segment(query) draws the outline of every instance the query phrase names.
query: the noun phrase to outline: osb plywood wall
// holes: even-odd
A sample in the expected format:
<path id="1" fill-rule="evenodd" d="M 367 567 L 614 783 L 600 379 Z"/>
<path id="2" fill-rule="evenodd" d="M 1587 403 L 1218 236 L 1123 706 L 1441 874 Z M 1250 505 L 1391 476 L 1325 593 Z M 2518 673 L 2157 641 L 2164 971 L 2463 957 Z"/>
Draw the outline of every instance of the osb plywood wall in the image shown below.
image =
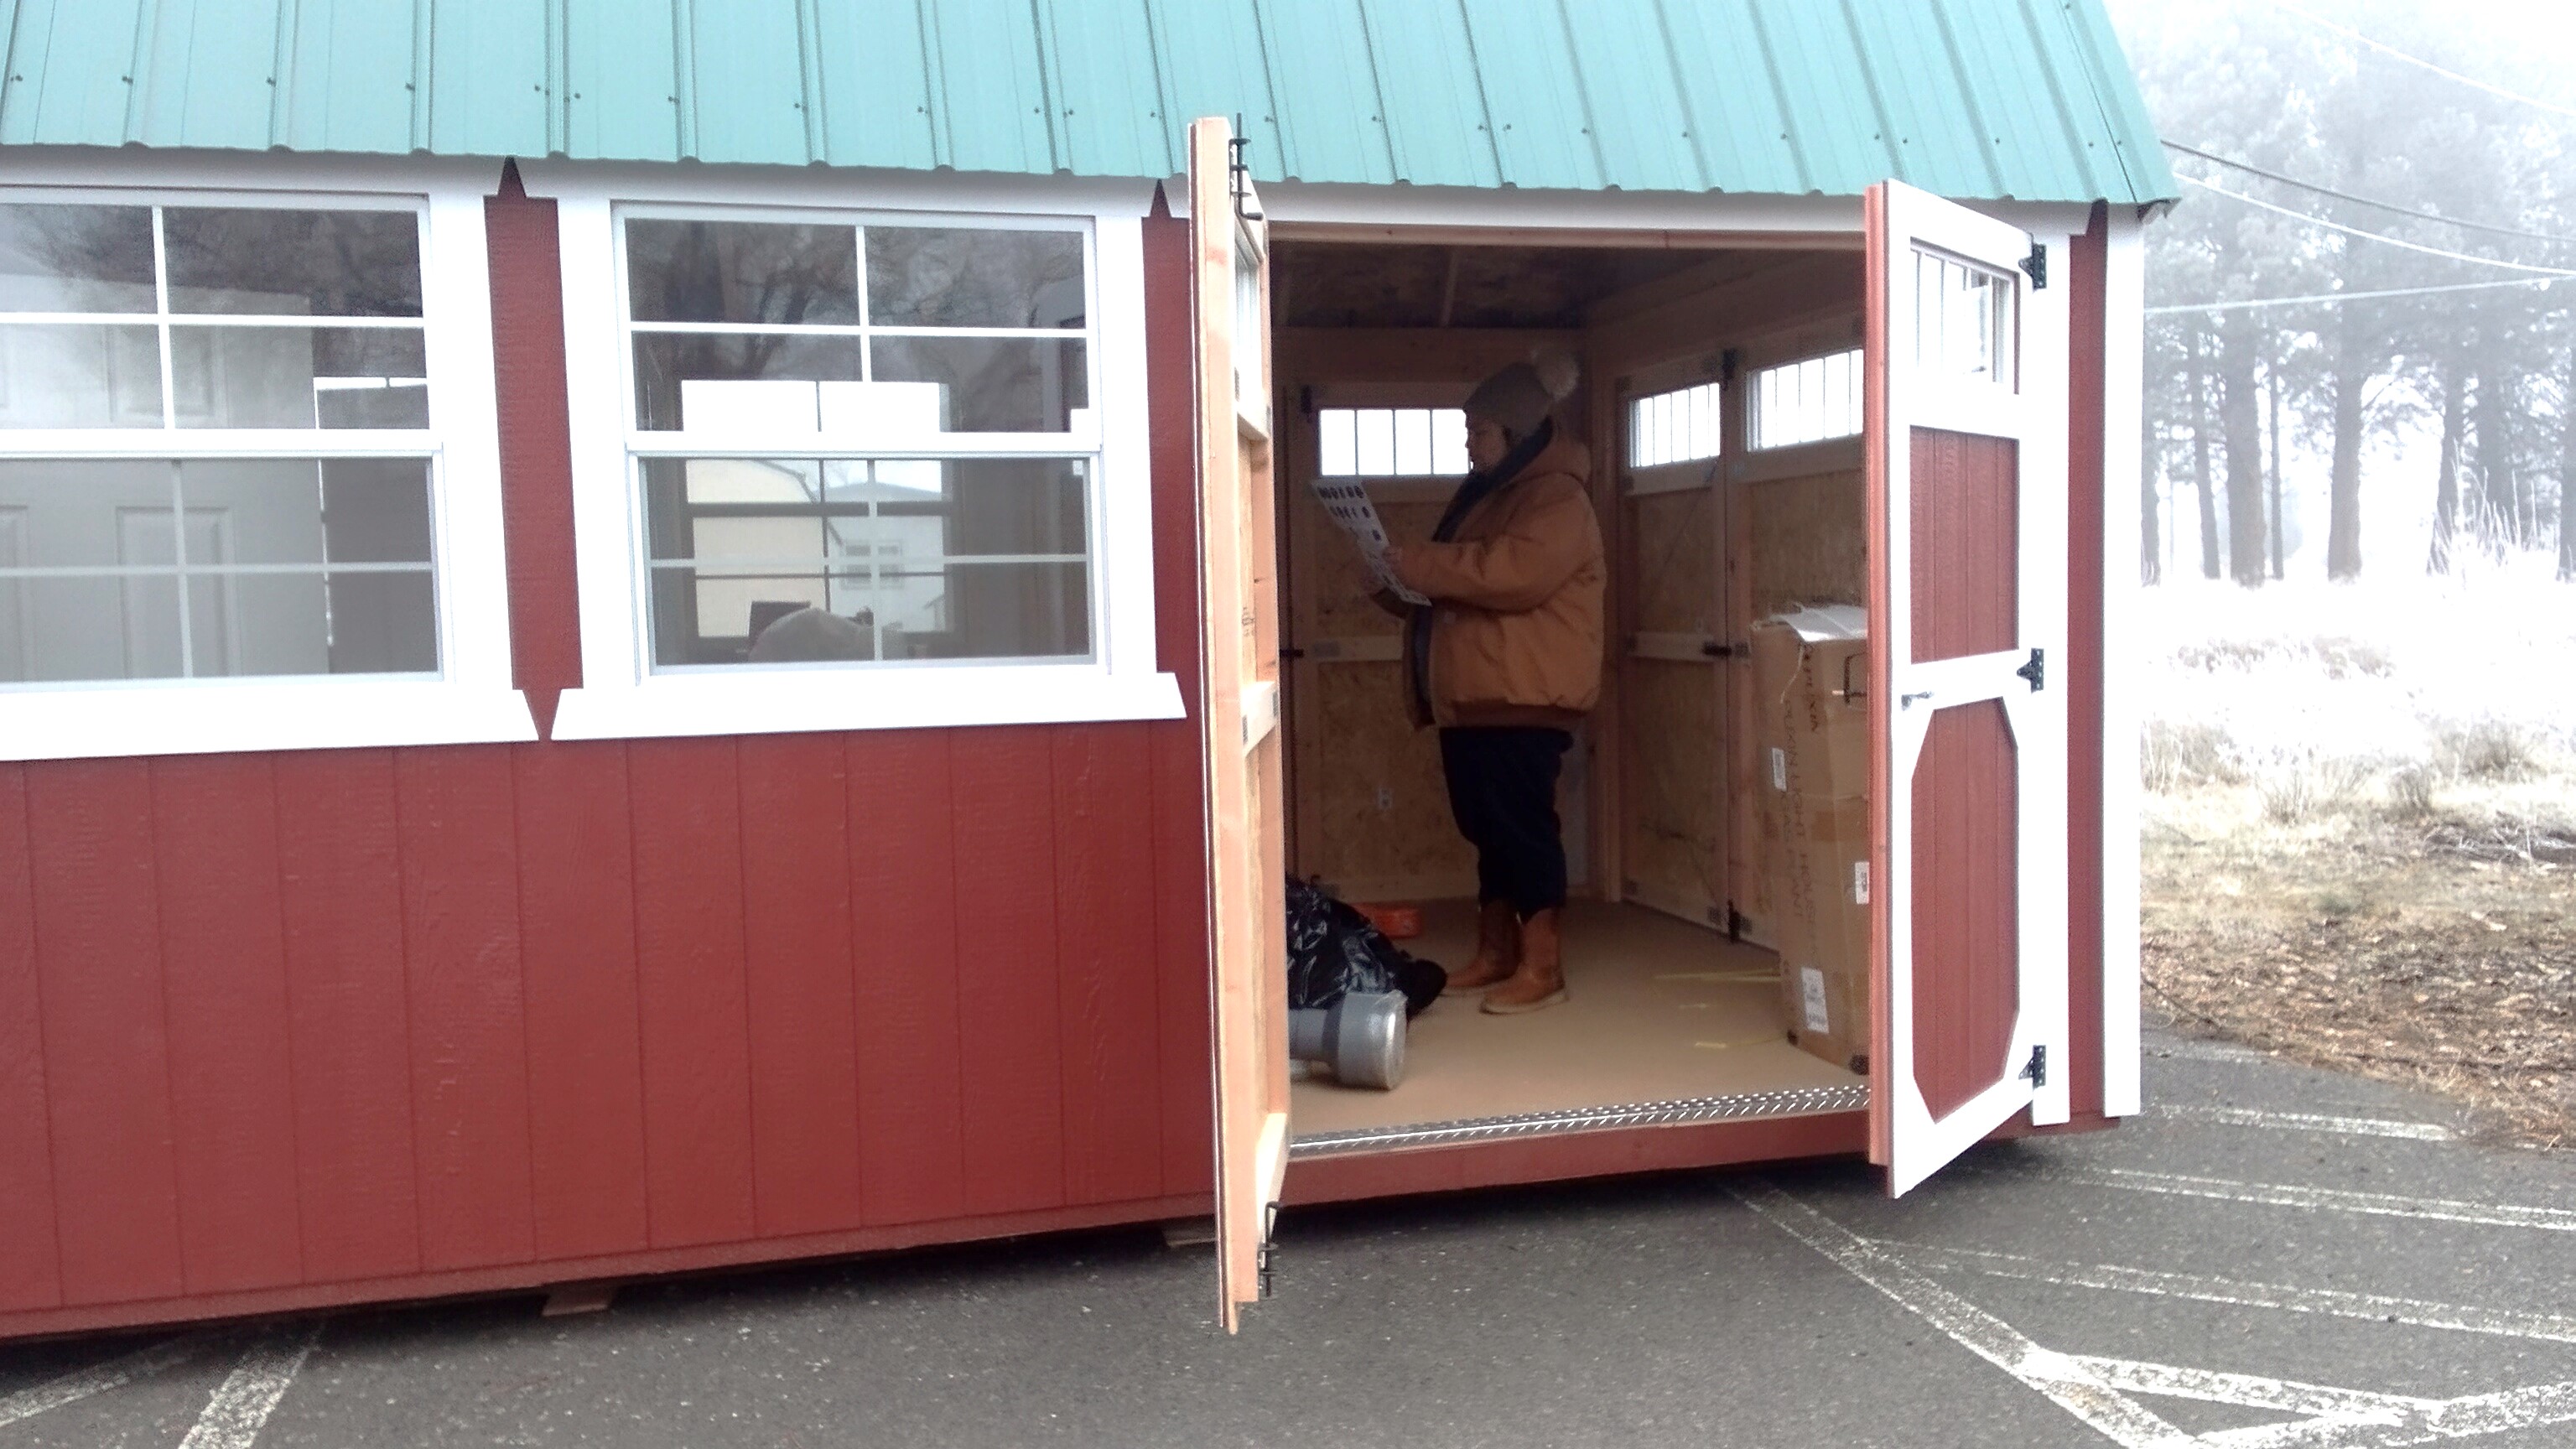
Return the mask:
<path id="1" fill-rule="evenodd" d="M 1474 857 L 1451 823 L 1435 733 L 1415 729 L 1404 708 L 1402 666 L 1393 662 L 1307 663 L 1299 671 L 1299 684 L 1310 693 L 1299 709 L 1299 788 L 1307 797 L 1297 870 L 1323 878 L 1349 895 L 1415 898 L 1474 895 Z"/>
<path id="2" fill-rule="evenodd" d="M 1635 604 L 1632 627 L 1643 632 L 1685 633 L 1716 637 L 1718 592 L 1717 497 L 1714 489 L 1700 489 L 1640 495 L 1630 499 L 1632 547 L 1628 551 L 1636 566 L 1629 582 Z"/>
<path id="3" fill-rule="evenodd" d="M 1723 899 L 1716 787 L 1719 748 L 1717 672 L 1707 664 L 1632 658 L 1626 666 L 1626 811 L 1622 868 L 1630 895 L 1659 907 L 1702 919 L 1708 906 Z"/>
<path id="4" fill-rule="evenodd" d="M 1866 603 L 1866 539 L 1863 475 L 1856 469 L 1809 476 L 1752 483 L 1748 485 L 1753 617 L 1759 619 L 1802 605 Z"/>

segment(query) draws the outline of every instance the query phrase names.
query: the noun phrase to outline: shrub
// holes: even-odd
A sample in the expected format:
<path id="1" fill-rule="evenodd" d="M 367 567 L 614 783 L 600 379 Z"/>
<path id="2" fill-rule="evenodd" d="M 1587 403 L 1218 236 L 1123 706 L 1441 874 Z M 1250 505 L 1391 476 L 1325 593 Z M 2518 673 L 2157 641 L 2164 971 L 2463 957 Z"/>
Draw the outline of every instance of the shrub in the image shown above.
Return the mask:
<path id="1" fill-rule="evenodd" d="M 2264 771 L 2258 783 L 2265 818 L 2275 824 L 2298 824 L 2331 812 L 2349 801 L 2369 774 L 2368 762 L 2351 758 L 2303 753 L 2280 760 Z"/>
<path id="2" fill-rule="evenodd" d="M 2392 773 L 2388 782 L 2391 812 L 2403 820 L 2422 820 L 2430 817 L 2434 810 L 2434 796 L 2437 783 L 2435 770 L 2425 765 L 2417 764 L 2402 767 Z"/>
<path id="3" fill-rule="evenodd" d="M 2536 761 L 2534 743 L 2525 730 L 2511 722 L 2493 718 L 2484 718 L 2471 722 L 2440 727 L 2435 734 L 2435 761 L 2444 773 L 2457 778 L 2485 780 L 2516 779 L 2530 772 Z"/>
<path id="4" fill-rule="evenodd" d="M 2245 774 L 2236 760 L 2232 739 L 2223 728 L 2210 724 L 2156 719 L 2146 722 L 2141 751 L 2142 783 L 2149 789 L 2164 794 L 2192 784 L 2206 783 L 2241 784 Z"/>

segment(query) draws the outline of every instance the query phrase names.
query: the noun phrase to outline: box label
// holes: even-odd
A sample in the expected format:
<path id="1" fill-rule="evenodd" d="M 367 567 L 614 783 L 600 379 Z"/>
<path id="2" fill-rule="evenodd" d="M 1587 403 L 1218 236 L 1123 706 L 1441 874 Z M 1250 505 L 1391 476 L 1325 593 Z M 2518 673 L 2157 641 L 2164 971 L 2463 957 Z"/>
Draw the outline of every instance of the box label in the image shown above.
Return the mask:
<path id="1" fill-rule="evenodd" d="M 1806 1030 L 1818 1033 L 1829 1033 L 1831 1029 L 1828 1017 L 1825 976 L 1820 969 L 1810 966 L 1800 968 L 1803 1010 Z"/>
<path id="2" fill-rule="evenodd" d="M 1852 899 L 1856 905 L 1867 905 L 1870 901 L 1870 865 L 1866 859 L 1853 862 Z"/>
<path id="3" fill-rule="evenodd" d="M 1772 786 L 1775 791 L 1785 792 L 1788 787 L 1788 775 L 1785 748 L 1774 747 L 1769 750 Z"/>

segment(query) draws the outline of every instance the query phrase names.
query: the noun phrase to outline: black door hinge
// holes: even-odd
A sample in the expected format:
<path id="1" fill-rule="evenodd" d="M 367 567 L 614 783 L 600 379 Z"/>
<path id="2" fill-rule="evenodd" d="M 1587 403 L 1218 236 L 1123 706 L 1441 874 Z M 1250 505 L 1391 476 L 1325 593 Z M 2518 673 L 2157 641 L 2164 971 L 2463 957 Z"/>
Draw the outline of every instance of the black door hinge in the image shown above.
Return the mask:
<path id="1" fill-rule="evenodd" d="M 1302 415 L 1310 418 L 1314 416 L 1314 388 L 1310 385 L 1300 387 L 1299 398 L 1299 409 Z"/>
<path id="2" fill-rule="evenodd" d="M 2017 676 L 2026 680 L 2034 693 L 2043 689 L 2045 685 L 2044 649 L 2032 648 L 2027 662 L 2014 672 Z"/>
<path id="3" fill-rule="evenodd" d="M 1738 349 L 1728 348 L 1719 353 L 1718 379 L 1722 384 L 1735 382 L 1738 374 L 1740 362 L 1740 353 Z"/>
<path id="4" fill-rule="evenodd" d="M 1751 645 L 1744 642 L 1722 642 L 1714 640 L 1704 640 L 1699 647 L 1703 656 L 1710 659 L 1749 658 Z"/>
<path id="5" fill-rule="evenodd" d="M 2044 290 L 2048 284 L 2047 252 L 2044 244 L 2034 241 L 2028 256 L 2020 263 L 2021 267 L 2030 278 L 2034 290 Z"/>
<path id="6" fill-rule="evenodd" d="M 1746 930 L 1751 923 L 1750 918 L 1741 913 L 1734 901 L 1729 900 L 1725 906 L 1726 928 L 1729 939 L 1733 941 L 1741 941 Z"/>
<path id="7" fill-rule="evenodd" d="M 1275 1225 L 1279 1207 L 1275 1201 L 1266 1205 L 1263 1219 L 1262 1236 L 1257 1252 L 1257 1279 L 1259 1301 L 1267 1301 L 1273 1296 L 1274 1284 Z"/>
<path id="8" fill-rule="evenodd" d="M 1246 157 L 1251 139 L 1241 134 L 1242 119 L 1239 114 L 1236 118 L 1236 134 L 1228 139 L 1230 187 L 1235 208 L 1240 218 L 1249 221 L 1260 221 L 1265 219 L 1262 213 L 1248 208 L 1247 199 L 1250 194 L 1250 173 Z"/>
<path id="9" fill-rule="evenodd" d="M 2047 1060 L 2047 1048 L 2045 1044 L 2036 1044 L 2033 1048 L 2028 1062 L 2017 1078 L 2029 1081 L 2034 1090 L 2045 1087 L 2048 1075 Z"/>

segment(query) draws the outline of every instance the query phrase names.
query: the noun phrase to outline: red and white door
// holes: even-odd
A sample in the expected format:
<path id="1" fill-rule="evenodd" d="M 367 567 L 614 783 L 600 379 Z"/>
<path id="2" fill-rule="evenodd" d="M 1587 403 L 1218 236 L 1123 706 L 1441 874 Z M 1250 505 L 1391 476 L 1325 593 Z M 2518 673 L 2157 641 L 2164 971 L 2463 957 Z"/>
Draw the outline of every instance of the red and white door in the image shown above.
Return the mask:
<path id="1" fill-rule="evenodd" d="M 2066 631 L 2066 288 L 2046 286 L 2048 254 L 2024 231 L 1897 182 L 1885 182 L 1867 193 L 1867 431 L 1873 647 L 1876 956 L 1871 1074 L 1871 1153 L 1900 1195 L 2025 1110 L 2039 1125 L 2067 1119 L 2067 714 L 2062 679 Z"/>

